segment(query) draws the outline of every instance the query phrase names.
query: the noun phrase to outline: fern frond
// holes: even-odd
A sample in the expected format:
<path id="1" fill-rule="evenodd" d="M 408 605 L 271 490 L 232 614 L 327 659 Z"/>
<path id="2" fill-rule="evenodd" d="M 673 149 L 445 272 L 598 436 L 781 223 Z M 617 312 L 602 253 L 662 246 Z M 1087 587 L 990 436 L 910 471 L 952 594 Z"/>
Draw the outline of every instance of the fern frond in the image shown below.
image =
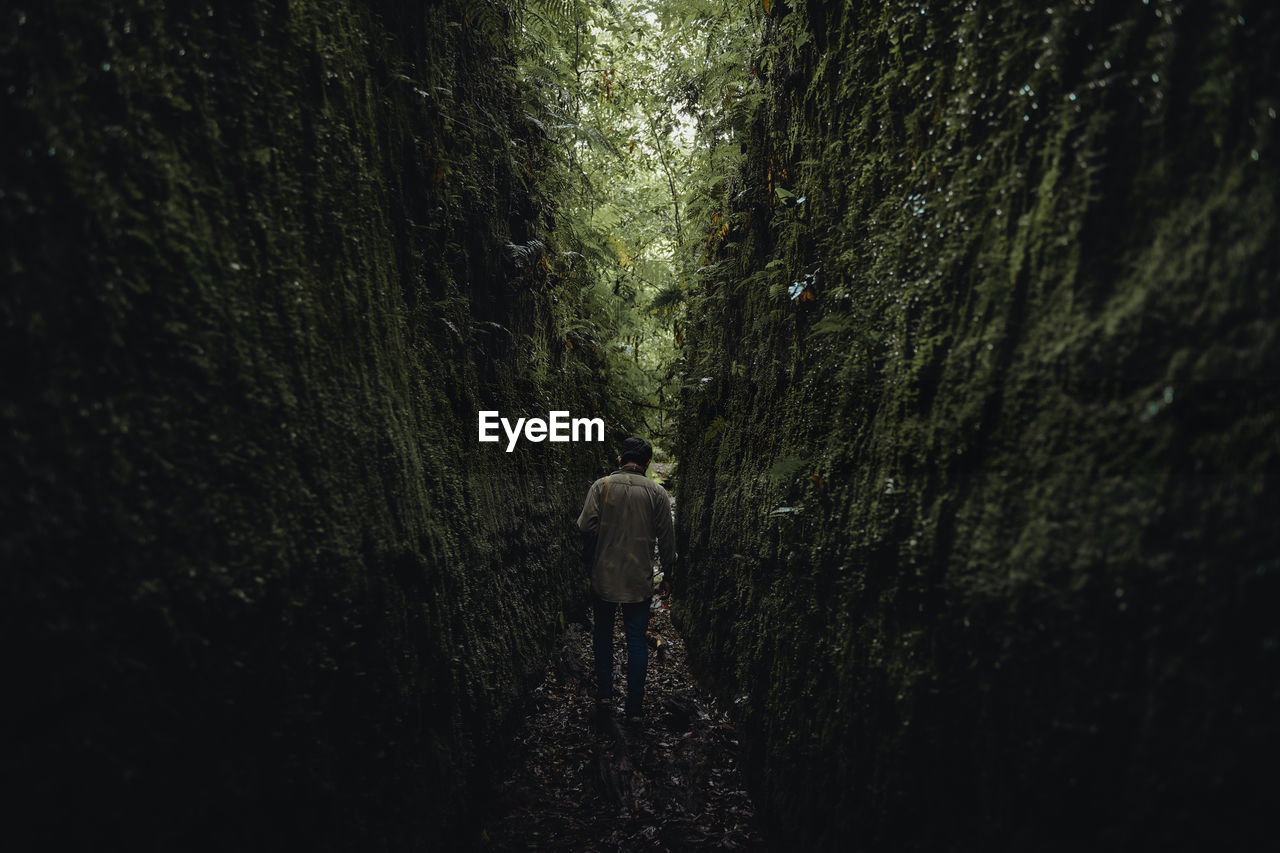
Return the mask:
<path id="1" fill-rule="evenodd" d="M 571 19 L 574 7 L 575 0 L 531 0 L 530 5 L 548 17 L 561 22 Z"/>
<path id="2" fill-rule="evenodd" d="M 684 292 L 679 284 L 673 284 L 662 289 L 652 300 L 649 307 L 650 311 L 662 311 L 672 309 L 684 301 Z"/>
<path id="3" fill-rule="evenodd" d="M 532 239 L 522 245 L 509 242 L 504 246 L 513 259 L 519 264 L 531 262 L 539 256 L 546 248 L 545 244 L 537 239 Z"/>
<path id="4" fill-rule="evenodd" d="M 478 33 L 491 42 L 498 42 L 503 36 L 505 32 L 503 17 L 496 5 L 490 0 L 459 0 L 463 17 L 463 23 L 466 28 Z"/>

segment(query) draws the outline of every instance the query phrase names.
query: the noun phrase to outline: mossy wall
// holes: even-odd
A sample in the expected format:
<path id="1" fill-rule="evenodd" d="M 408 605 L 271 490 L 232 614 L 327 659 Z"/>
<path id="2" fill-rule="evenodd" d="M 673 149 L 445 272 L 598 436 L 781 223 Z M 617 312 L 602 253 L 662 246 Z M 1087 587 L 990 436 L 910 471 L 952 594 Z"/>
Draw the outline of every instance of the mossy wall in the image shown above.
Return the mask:
<path id="1" fill-rule="evenodd" d="M 6 778 L 24 788 L 5 836 L 39 838 L 38 849 L 437 849 L 471 840 L 475 784 L 494 759 L 523 692 L 537 679 L 566 601 L 581 589 L 572 519 L 603 454 L 600 444 L 478 445 L 475 413 L 608 415 L 597 355 L 562 335 L 579 299 L 546 262 L 552 212 L 535 179 L 552 161 L 513 77 L 507 23 L 498 7 L 477 3 L 251 2 L 194 4 L 133 0 L 9 5 L 0 24 L 0 86 L 5 126 L 0 194 L 3 452 L 0 456 L 6 713 L 13 714 L 3 758 Z"/>
<path id="2" fill-rule="evenodd" d="M 756 805 L 797 850 L 1222 849 L 1264 836 L 1280 722 L 1280 317 L 1280 234 L 1277 225 L 1280 8 L 1261 2 L 801 2 L 775 6 L 755 68 L 767 97 L 754 115 L 744 171 L 724 196 L 729 233 L 709 237 L 709 263 L 686 338 L 678 524 L 687 565 L 677 580 L 689 648 L 744 715 Z"/>

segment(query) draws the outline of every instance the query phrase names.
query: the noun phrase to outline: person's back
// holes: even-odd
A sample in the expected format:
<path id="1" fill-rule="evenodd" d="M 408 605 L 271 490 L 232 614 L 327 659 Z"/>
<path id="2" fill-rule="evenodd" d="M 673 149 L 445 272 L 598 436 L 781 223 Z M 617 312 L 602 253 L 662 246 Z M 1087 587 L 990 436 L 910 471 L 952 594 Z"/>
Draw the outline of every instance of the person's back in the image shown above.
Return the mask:
<path id="1" fill-rule="evenodd" d="M 666 490 L 643 475 L 652 455 L 652 448 L 640 438 L 628 438 L 623 442 L 618 461 L 621 469 L 592 483 L 577 524 L 584 534 L 596 538 L 591 565 L 594 625 L 593 637 L 597 669 L 597 700 L 603 707 L 612 702 L 612 638 L 614 614 L 621 604 L 628 649 L 628 685 L 626 707 L 627 717 L 638 718 L 640 714 L 648 652 L 644 636 L 653 589 L 652 552 L 656 540 L 662 565 L 669 570 L 676 558 L 674 533 L 669 499 Z"/>
<path id="2" fill-rule="evenodd" d="M 674 537 L 672 531 L 670 503 L 666 490 L 642 474 L 621 469 L 594 483 L 587 499 L 587 508 L 596 498 L 596 558 L 592 568 L 592 593 L 605 602 L 630 603 L 648 599 L 652 594 L 652 553 L 655 539 L 661 543 L 660 556 L 663 565 L 669 566 L 674 558 Z"/>

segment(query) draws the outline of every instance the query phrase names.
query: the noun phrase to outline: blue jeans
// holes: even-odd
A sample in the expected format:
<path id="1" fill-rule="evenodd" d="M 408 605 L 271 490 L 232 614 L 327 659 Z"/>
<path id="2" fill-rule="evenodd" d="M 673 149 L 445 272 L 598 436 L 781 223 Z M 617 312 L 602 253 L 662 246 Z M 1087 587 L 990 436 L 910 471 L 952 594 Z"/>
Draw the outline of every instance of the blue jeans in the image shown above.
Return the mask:
<path id="1" fill-rule="evenodd" d="M 613 696 L 613 637 L 614 615 L 618 607 L 622 607 L 624 630 L 627 642 L 627 689 L 625 713 L 637 716 L 641 711 L 647 667 L 648 649 L 645 638 L 650 606 L 649 601 L 621 604 L 593 599 L 593 644 L 597 675 L 597 698 L 610 700 Z"/>

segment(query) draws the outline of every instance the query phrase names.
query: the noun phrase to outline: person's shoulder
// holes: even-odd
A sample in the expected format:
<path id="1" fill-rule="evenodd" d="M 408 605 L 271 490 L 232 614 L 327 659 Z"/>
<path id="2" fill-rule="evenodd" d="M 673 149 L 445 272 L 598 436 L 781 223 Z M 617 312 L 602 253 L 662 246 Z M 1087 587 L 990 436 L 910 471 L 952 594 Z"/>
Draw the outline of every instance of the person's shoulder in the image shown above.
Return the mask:
<path id="1" fill-rule="evenodd" d="M 647 477 L 644 477 L 645 487 L 664 496 L 668 495 L 666 488 L 662 484 Z"/>

